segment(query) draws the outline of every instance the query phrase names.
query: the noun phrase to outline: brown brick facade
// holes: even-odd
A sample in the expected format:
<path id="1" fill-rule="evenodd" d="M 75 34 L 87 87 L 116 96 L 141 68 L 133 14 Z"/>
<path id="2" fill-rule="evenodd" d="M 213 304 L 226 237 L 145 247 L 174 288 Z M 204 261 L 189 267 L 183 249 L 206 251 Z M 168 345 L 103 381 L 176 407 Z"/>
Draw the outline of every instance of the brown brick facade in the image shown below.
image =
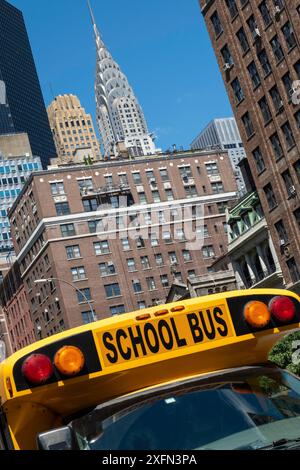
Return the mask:
<path id="1" fill-rule="evenodd" d="M 295 286 L 300 279 L 300 129 L 300 106 L 296 103 L 297 93 L 293 93 L 293 83 L 300 79 L 300 2 L 295 0 L 280 1 L 276 0 L 259 1 L 255 0 L 200 1 L 201 7 L 240 131 L 274 244 L 276 248 L 287 287 Z"/>

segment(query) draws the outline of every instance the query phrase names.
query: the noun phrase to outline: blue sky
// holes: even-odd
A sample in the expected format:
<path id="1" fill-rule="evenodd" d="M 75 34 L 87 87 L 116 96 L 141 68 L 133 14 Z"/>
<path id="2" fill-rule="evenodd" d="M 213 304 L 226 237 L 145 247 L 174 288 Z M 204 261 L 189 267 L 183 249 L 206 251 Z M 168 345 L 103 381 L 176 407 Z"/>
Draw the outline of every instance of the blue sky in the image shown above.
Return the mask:
<path id="1" fill-rule="evenodd" d="M 230 106 L 197 0 L 91 0 L 97 22 L 103 38 L 110 51 L 128 77 L 142 107 L 150 130 L 158 135 L 157 145 L 164 150 L 175 144 L 188 149 L 192 140 L 212 118 L 231 116 L 232 112 Z M 95 116 L 94 82 L 95 72 L 95 47 L 90 20 L 85 0 L 9 0 L 23 11 L 46 104 L 50 103 L 54 95 L 68 93 L 76 94 L 88 112 Z"/>

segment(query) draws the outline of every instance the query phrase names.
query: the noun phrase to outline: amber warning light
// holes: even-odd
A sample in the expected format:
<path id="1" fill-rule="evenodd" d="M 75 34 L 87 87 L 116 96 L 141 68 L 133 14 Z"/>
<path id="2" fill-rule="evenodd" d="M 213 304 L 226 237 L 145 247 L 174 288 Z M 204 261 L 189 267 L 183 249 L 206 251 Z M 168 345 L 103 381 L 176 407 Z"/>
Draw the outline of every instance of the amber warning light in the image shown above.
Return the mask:
<path id="1" fill-rule="evenodd" d="M 248 324 L 253 327 L 259 329 L 266 327 L 271 321 L 272 317 L 276 320 L 282 323 L 289 323 L 294 319 L 296 312 L 295 306 L 293 302 L 289 297 L 283 296 L 277 296 L 272 299 L 268 306 L 264 302 L 258 301 L 251 301 L 247 303 L 244 309 L 244 317 Z"/>

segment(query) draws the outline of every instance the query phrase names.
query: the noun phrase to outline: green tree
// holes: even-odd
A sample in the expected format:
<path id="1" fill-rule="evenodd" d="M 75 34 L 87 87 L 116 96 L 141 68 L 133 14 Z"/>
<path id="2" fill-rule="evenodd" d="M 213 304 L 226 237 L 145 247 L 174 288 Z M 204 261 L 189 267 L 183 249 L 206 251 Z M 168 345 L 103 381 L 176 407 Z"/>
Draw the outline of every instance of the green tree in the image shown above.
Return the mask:
<path id="1" fill-rule="evenodd" d="M 300 376 L 300 356 L 297 361 L 293 360 L 293 355 L 297 349 L 300 349 L 300 329 L 286 336 L 273 346 L 270 352 L 268 357 L 270 361 L 274 363 L 281 368 L 286 369 Z M 297 346 L 295 344 L 296 340 L 299 342 Z"/>

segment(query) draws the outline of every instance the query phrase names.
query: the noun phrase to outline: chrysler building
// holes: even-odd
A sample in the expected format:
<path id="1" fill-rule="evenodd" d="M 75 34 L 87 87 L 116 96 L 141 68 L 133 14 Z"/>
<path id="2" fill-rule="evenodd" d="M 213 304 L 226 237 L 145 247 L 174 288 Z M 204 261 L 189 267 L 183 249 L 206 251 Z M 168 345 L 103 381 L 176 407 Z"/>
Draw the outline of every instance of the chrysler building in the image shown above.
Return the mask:
<path id="1" fill-rule="evenodd" d="M 152 155 L 157 151 L 152 137 L 148 130 L 143 112 L 126 77 L 121 71 L 119 66 L 113 59 L 110 53 L 107 49 L 98 30 L 89 0 L 88 1 L 96 41 L 97 57 L 96 79 L 95 86 L 96 103 L 97 121 L 103 144 L 105 157 L 112 158 L 117 155 L 117 144 L 123 144 L 128 149 L 131 156 Z"/>

